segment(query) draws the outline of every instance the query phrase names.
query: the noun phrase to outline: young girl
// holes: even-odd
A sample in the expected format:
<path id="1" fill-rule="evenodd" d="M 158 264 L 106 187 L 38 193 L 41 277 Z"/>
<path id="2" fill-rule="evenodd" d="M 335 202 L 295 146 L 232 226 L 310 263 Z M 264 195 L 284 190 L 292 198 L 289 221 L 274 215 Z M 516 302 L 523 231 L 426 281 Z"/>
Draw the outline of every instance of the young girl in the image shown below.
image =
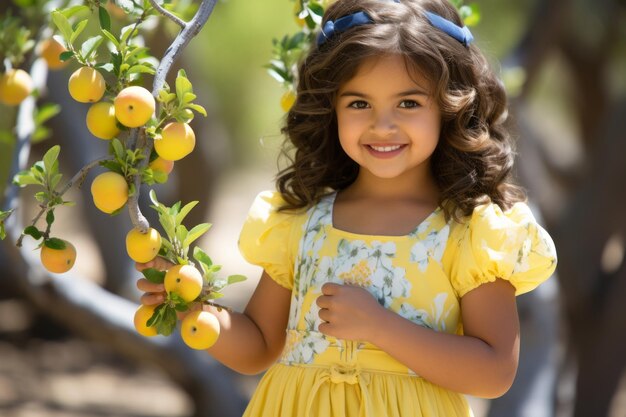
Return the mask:
<path id="1" fill-rule="evenodd" d="M 549 235 L 536 223 L 519 189 L 508 181 L 514 157 L 503 124 L 506 118 L 505 93 L 457 15 L 456 9 L 443 0 L 338 0 L 328 9 L 318 41 L 300 67 L 297 100 L 286 119 L 284 130 L 294 152 L 289 166 L 277 175 L 278 192 L 262 192 L 253 204 L 240 236 L 240 249 L 245 258 L 265 270 L 243 314 L 204 308 L 218 316 L 223 331 L 209 354 L 241 373 L 254 374 L 267 370 L 244 416 L 302 416 L 437 417 L 472 416 L 463 393 L 489 398 L 500 396 L 510 387 L 517 369 L 519 333 L 515 296 L 531 290 L 551 275 L 556 265 L 555 249 Z M 143 303 L 152 304 L 163 301 L 162 287 L 139 280 Z M 168 266 L 161 261 L 137 267 Z"/>

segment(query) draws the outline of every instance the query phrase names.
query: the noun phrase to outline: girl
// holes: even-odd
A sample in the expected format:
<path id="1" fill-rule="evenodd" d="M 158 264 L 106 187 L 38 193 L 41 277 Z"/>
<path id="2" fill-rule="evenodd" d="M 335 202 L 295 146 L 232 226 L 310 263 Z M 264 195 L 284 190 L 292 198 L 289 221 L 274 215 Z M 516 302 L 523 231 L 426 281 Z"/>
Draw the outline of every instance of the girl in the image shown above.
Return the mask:
<path id="1" fill-rule="evenodd" d="M 508 181 L 514 157 L 503 124 L 506 114 L 503 85 L 493 76 L 453 6 L 442 0 L 339 0 L 328 9 L 318 41 L 300 67 L 297 101 L 287 116 L 284 132 L 294 152 L 289 166 L 277 175 L 277 191 L 259 194 L 240 235 L 240 249 L 245 258 L 265 270 L 243 315 L 203 307 L 217 316 L 223 329 L 217 343 L 209 351 L 217 360 L 242 373 L 255 374 L 267 370 L 244 416 L 397 416 L 448 417 L 473 415 L 462 393 L 489 398 L 502 395 L 510 387 L 517 369 L 519 334 L 515 295 L 530 291 L 551 275 L 556 265 L 555 249 L 549 235 L 536 223 L 519 189 Z M 144 304 L 161 303 L 163 287 L 139 280 Z M 168 267 L 162 261 L 137 267 Z"/>

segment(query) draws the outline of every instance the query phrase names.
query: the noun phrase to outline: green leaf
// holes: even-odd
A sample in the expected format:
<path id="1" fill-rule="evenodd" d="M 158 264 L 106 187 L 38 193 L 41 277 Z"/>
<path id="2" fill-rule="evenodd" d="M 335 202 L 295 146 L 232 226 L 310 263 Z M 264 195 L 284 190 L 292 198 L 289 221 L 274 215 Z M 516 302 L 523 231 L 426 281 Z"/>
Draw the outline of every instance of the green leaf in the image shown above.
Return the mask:
<path id="1" fill-rule="evenodd" d="M 105 37 L 115 46 L 116 50 L 119 50 L 120 48 L 120 44 L 118 40 L 110 31 L 110 29 L 106 30 L 107 29 L 102 29 L 102 32 Z"/>
<path id="2" fill-rule="evenodd" d="M 34 194 L 34 198 L 40 203 L 46 203 L 48 199 L 48 195 L 47 193 L 42 191 L 43 192 L 38 192 Z"/>
<path id="3" fill-rule="evenodd" d="M 111 142 L 111 147 L 112 145 L 113 152 L 117 159 L 123 161 L 125 152 L 124 151 L 124 147 L 120 141 L 116 138 L 114 138 Z"/>
<path id="4" fill-rule="evenodd" d="M 55 190 L 63 176 L 62 174 L 58 173 L 56 173 L 51 177 L 49 187 L 50 185 L 50 189 Z"/>
<path id="5" fill-rule="evenodd" d="M 25 170 L 20 172 L 13 177 L 13 183 L 21 187 L 28 185 L 43 185 L 43 181 L 36 178 L 30 170 Z"/>
<path id="6" fill-rule="evenodd" d="M 192 104 L 187 104 L 186 107 L 196 111 L 197 112 L 201 114 L 205 117 L 207 116 L 207 113 L 205 109 L 201 106 L 200 105 L 191 103 Z"/>
<path id="7" fill-rule="evenodd" d="M 142 269 L 142 273 L 147 280 L 153 283 L 158 284 L 163 284 L 166 273 L 165 271 L 161 271 L 153 268 L 148 268 L 143 270 Z"/>
<path id="8" fill-rule="evenodd" d="M 126 44 L 129 38 L 135 35 L 138 31 L 135 24 L 133 23 L 122 28 L 121 31 L 120 42 Z"/>
<path id="9" fill-rule="evenodd" d="M 169 93 L 163 89 L 159 91 L 158 95 L 158 99 L 161 103 L 165 104 L 169 103 L 175 99 L 177 95 L 173 93 Z"/>
<path id="10" fill-rule="evenodd" d="M 51 15 L 53 23 L 56 25 L 64 39 L 67 41 L 72 37 L 73 31 L 70 23 L 66 16 L 62 13 L 57 10 L 54 10 Z"/>
<path id="11" fill-rule="evenodd" d="M 54 210 L 49 210 L 46 215 L 46 222 L 48 225 L 52 225 L 54 222 L 55 218 L 54 214 Z"/>
<path id="12" fill-rule="evenodd" d="M 193 253 L 193 258 L 198 261 L 201 265 L 202 266 L 206 266 L 207 268 L 211 267 L 213 263 L 211 259 L 207 253 L 199 247 L 195 246 Z"/>
<path id="13" fill-rule="evenodd" d="M 187 228 L 183 225 L 177 225 L 175 234 L 179 242 L 183 243 L 187 238 L 188 232 Z"/>
<path id="14" fill-rule="evenodd" d="M 184 94 L 182 98 L 182 102 L 186 104 L 186 103 L 190 103 L 198 97 L 195 94 L 188 92 Z"/>
<path id="15" fill-rule="evenodd" d="M 187 78 L 185 71 L 182 69 L 180 69 L 175 82 L 176 86 L 176 94 L 179 100 L 183 100 L 184 96 L 188 93 L 192 93 L 192 84 Z"/>
<path id="16" fill-rule="evenodd" d="M 82 45 L 81 48 L 81 53 L 85 59 L 89 59 L 95 53 L 97 49 L 104 40 L 103 36 L 99 35 L 87 39 Z"/>
<path id="17" fill-rule="evenodd" d="M 74 51 L 69 51 L 69 50 L 61 53 L 59 57 L 61 61 L 65 62 L 74 57 L 75 55 Z"/>
<path id="18" fill-rule="evenodd" d="M 153 172 L 152 170 L 152 177 L 156 183 L 163 184 L 167 182 L 168 180 L 168 174 L 162 171 L 158 170 L 154 170 Z"/>
<path id="19" fill-rule="evenodd" d="M 187 236 L 183 242 L 183 246 L 188 247 L 196 240 L 209 230 L 212 224 L 206 223 L 202 223 L 194 227 L 188 232 Z"/>
<path id="20" fill-rule="evenodd" d="M 62 250 L 66 248 L 66 244 L 65 243 L 62 239 L 54 238 L 49 238 L 44 240 L 44 245 L 49 248 L 51 249 Z"/>
<path id="21" fill-rule="evenodd" d="M 184 219 L 188 214 L 199 202 L 200 201 L 192 201 L 184 206 L 178 213 L 175 218 L 176 224 L 181 224 Z"/>
<path id="22" fill-rule="evenodd" d="M 43 235 L 43 233 L 36 228 L 36 227 L 32 225 L 27 227 L 23 230 L 24 234 L 32 237 L 36 240 L 40 240 Z"/>
<path id="23" fill-rule="evenodd" d="M 138 64 L 130 67 L 127 72 L 128 74 L 139 73 L 151 74 L 151 75 L 155 74 L 155 69 L 149 66 L 145 65 Z"/>
<path id="24" fill-rule="evenodd" d="M 229 275 L 227 279 L 228 285 L 247 280 L 247 277 L 242 275 L 236 275 Z"/>
<path id="25" fill-rule="evenodd" d="M 83 12 L 89 12 L 89 7 L 84 5 L 78 5 L 76 6 L 70 7 L 62 9 L 61 12 L 64 17 L 68 19 L 76 14 Z"/>
<path id="26" fill-rule="evenodd" d="M 105 30 L 110 31 L 111 29 L 111 19 L 107 11 L 104 7 L 100 6 L 99 7 L 99 19 L 100 27 Z"/>
<path id="27" fill-rule="evenodd" d="M 87 25 L 89 21 L 85 19 L 77 23 L 74 27 L 73 33 L 69 39 L 69 44 L 73 44 L 77 38 L 83 31 Z"/>
<path id="28" fill-rule="evenodd" d="M 43 158 L 43 164 L 46 172 L 50 172 L 54 170 L 53 169 L 54 164 L 57 160 L 58 156 L 60 152 L 60 146 L 58 145 L 54 145 L 56 146 L 51 147 L 45 154 Z"/>

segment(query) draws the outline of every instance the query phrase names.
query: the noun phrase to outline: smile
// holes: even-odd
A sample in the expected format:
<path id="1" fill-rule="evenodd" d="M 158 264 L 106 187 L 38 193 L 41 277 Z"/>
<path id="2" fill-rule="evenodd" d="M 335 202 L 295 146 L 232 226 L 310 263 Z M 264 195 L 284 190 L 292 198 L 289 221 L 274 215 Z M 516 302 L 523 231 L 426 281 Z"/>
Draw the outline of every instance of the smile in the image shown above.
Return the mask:
<path id="1" fill-rule="evenodd" d="M 384 146 L 368 145 L 371 149 L 377 152 L 386 153 L 395 151 L 403 147 L 405 145 L 394 145 Z"/>

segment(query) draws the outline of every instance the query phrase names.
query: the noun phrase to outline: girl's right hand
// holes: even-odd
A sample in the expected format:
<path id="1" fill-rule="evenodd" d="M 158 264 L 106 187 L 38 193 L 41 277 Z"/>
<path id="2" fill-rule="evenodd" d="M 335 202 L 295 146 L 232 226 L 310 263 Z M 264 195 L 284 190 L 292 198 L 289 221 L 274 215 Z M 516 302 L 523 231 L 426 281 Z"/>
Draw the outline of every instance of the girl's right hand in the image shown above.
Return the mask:
<path id="1" fill-rule="evenodd" d="M 165 289 L 163 284 L 156 284 L 149 281 L 145 278 L 142 278 L 137 281 L 136 285 L 139 290 L 145 292 L 140 298 L 141 303 L 145 305 L 157 305 L 162 303 L 165 301 L 166 295 Z M 174 264 L 161 257 L 156 257 L 155 259 L 145 263 L 136 263 L 135 267 L 138 271 L 142 271 L 145 269 L 152 268 L 164 271 L 170 268 Z"/>

